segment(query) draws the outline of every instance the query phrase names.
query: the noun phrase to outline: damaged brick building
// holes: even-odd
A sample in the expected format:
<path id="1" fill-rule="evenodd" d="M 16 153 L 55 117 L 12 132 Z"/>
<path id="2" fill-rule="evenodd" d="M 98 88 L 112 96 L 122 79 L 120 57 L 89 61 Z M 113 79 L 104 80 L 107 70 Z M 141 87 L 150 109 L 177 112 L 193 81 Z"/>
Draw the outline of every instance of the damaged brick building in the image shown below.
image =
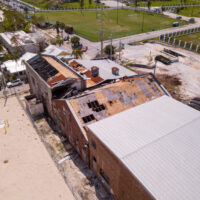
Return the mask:
<path id="1" fill-rule="evenodd" d="M 38 98 L 43 101 L 47 111 L 69 140 L 84 161 L 88 164 L 95 174 L 99 177 L 115 199 L 121 200 L 144 199 L 162 199 L 165 195 L 170 198 L 174 193 L 169 190 L 167 191 L 158 188 L 156 178 L 152 179 L 153 185 L 150 184 L 151 180 L 148 173 L 148 164 L 152 174 L 154 169 L 158 169 L 161 173 L 166 175 L 162 167 L 157 162 L 162 161 L 168 167 L 171 161 L 164 162 L 161 154 L 155 154 L 158 147 L 163 147 L 163 154 L 165 154 L 166 143 L 174 142 L 174 138 L 167 142 L 161 138 L 165 137 L 173 131 L 176 136 L 176 129 L 191 121 L 199 116 L 196 112 L 187 108 L 182 104 L 176 101 L 170 97 L 165 89 L 156 79 L 152 74 L 137 75 L 129 70 L 119 66 L 109 60 L 99 61 L 84 61 L 74 60 L 67 65 L 53 56 L 43 55 L 39 55 L 27 61 L 27 73 L 29 80 L 31 91 Z M 145 154 L 148 154 L 148 147 L 155 143 L 157 146 L 149 150 L 154 152 L 155 160 L 151 155 L 152 162 L 146 162 Z M 136 152 L 143 152 L 143 148 L 145 152 L 139 159 Z M 189 115 L 184 119 L 181 110 L 182 109 Z M 173 151 L 166 155 L 170 157 L 173 155 Z M 111 64 L 106 67 L 102 63 Z M 177 155 L 176 159 L 183 159 Z M 141 163 L 145 163 L 145 166 L 140 166 Z"/>

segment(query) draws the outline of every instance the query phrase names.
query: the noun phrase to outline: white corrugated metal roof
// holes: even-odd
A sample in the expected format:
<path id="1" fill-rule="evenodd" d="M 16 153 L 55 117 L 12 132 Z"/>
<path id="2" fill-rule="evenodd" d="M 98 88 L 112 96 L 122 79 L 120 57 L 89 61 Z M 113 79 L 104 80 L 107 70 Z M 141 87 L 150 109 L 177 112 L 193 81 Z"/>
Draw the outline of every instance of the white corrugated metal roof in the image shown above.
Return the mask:
<path id="1" fill-rule="evenodd" d="M 88 126 L 91 131 L 121 160 L 156 199 L 177 200 L 192 199 L 190 200 L 200 199 L 200 142 L 200 112 L 197 111 L 167 96 L 163 96 L 161 97 L 141 105 L 95 123 Z"/>
<path id="2" fill-rule="evenodd" d="M 71 55 L 71 52 L 67 50 L 60 47 L 58 47 L 54 45 L 49 45 L 45 50 L 43 53 L 44 54 L 52 55 L 57 57 L 58 56 L 60 55 L 58 54 L 65 53 L 69 55 Z M 65 56 L 64 54 L 63 57 Z"/>
<path id="3" fill-rule="evenodd" d="M 136 75 L 136 73 L 114 62 L 108 59 L 96 60 L 82 60 L 76 59 L 77 62 L 81 64 L 89 70 L 91 70 L 91 67 L 95 66 L 99 67 L 99 76 L 105 80 L 110 79 L 114 79 L 126 76 L 129 76 Z M 119 69 L 119 75 L 117 76 L 112 74 L 112 67 L 118 67 Z"/>
<path id="4" fill-rule="evenodd" d="M 29 41 L 28 44 L 32 43 L 30 44 L 34 43 L 34 42 L 29 34 L 24 32 L 25 31 L 16 31 L 14 32 L 8 32 L 0 33 L 0 36 L 11 46 L 16 46 L 15 44 L 11 42 L 12 37 L 17 35 L 19 37 L 18 41 L 19 45 L 27 45 L 26 41 L 25 43 L 26 40 Z"/>
<path id="5" fill-rule="evenodd" d="M 18 59 L 17 62 L 14 60 L 9 60 L 3 63 L 3 67 L 6 67 L 9 72 L 10 70 L 10 73 L 14 73 L 26 70 L 26 68 L 22 61 L 24 61 L 22 60 L 26 61 L 30 59 L 36 55 L 36 54 L 28 52 L 26 52 L 23 56 Z"/>

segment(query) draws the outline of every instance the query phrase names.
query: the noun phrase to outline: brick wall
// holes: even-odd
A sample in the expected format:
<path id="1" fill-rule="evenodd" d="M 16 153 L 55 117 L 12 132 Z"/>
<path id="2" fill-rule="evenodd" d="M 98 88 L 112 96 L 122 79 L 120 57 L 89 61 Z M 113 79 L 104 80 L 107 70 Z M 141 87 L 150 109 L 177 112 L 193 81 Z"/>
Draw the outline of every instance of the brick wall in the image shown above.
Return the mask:
<path id="1" fill-rule="evenodd" d="M 154 199 L 152 197 L 139 182 L 132 174 L 110 150 L 96 137 L 91 133 L 88 130 L 88 135 L 90 154 L 90 167 L 102 181 L 103 183 L 106 187 L 113 195 L 114 199 L 121 200 L 150 200 Z"/>
<path id="2" fill-rule="evenodd" d="M 52 101 L 53 111 L 53 117 L 54 121 L 58 124 L 64 134 L 66 134 L 70 142 L 74 147 L 81 157 L 87 164 L 89 160 L 88 142 L 77 122 L 72 113 L 65 100 L 54 100 Z"/>
<path id="3" fill-rule="evenodd" d="M 52 108 L 51 103 L 52 93 L 51 89 L 46 83 L 28 64 L 28 63 L 25 62 L 26 66 L 26 70 L 29 83 L 31 89 L 31 93 L 36 95 L 36 97 L 42 101 L 46 110 L 52 118 Z"/>

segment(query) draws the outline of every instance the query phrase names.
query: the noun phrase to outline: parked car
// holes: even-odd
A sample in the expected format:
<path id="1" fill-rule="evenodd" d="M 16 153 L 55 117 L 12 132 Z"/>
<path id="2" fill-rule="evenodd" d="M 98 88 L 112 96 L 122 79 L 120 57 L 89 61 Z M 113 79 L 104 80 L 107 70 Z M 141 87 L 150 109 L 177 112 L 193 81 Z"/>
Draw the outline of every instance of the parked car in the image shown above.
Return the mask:
<path id="1" fill-rule="evenodd" d="M 53 27 L 53 24 L 49 22 L 45 22 L 41 23 L 37 23 L 37 26 L 40 28 L 49 28 Z"/>
<path id="2" fill-rule="evenodd" d="M 83 46 L 81 50 L 83 51 L 81 52 L 85 52 L 89 49 L 88 48 L 87 46 Z"/>
<path id="3" fill-rule="evenodd" d="M 179 22 L 173 22 L 172 26 L 174 27 L 178 27 L 179 26 Z"/>
<path id="4" fill-rule="evenodd" d="M 15 79 L 17 80 L 14 80 L 10 82 L 7 83 L 7 87 L 9 88 L 17 86 L 22 85 L 22 81 L 19 79 Z"/>
<path id="5" fill-rule="evenodd" d="M 175 18 L 181 20 L 182 18 L 182 16 L 178 16 Z"/>
<path id="6" fill-rule="evenodd" d="M 80 44 L 76 47 L 82 49 L 84 47 L 82 46 L 84 45 Z"/>
<path id="7" fill-rule="evenodd" d="M 70 37 L 69 36 L 65 36 L 63 40 L 65 41 L 69 41 Z"/>

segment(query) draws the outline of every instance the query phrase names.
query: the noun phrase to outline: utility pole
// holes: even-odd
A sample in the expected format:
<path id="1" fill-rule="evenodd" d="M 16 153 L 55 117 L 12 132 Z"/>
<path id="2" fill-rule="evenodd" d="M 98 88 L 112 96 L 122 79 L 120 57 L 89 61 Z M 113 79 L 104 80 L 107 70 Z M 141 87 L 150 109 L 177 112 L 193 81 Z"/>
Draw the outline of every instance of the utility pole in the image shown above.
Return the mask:
<path id="1" fill-rule="evenodd" d="M 144 10 L 143 12 L 142 23 L 142 27 L 141 31 L 143 32 L 144 28 Z"/>
<path id="2" fill-rule="evenodd" d="M 110 60 L 112 60 L 112 34 L 111 32 L 110 39 Z"/>
<path id="3" fill-rule="evenodd" d="M 141 32 L 142 31 L 143 33 L 144 27 L 144 11 L 143 11 L 142 24 Z M 145 8 L 146 3 L 142 4 L 144 5 Z"/>
<path id="4" fill-rule="evenodd" d="M 117 0 L 117 25 L 118 23 L 118 6 L 119 0 Z"/>
<path id="5" fill-rule="evenodd" d="M 121 40 L 119 40 L 119 61 L 121 58 L 121 54 L 120 56 L 121 52 Z"/>
<path id="6" fill-rule="evenodd" d="M 193 16 L 194 6 L 194 5 L 193 3 L 192 9 L 191 18 Z"/>
<path id="7" fill-rule="evenodd" d="M 101 44 L 101 57 L 103 57 L 103 33 L 104 35 L 103 28 L 103 6 L 101 3 L 101 30 L 100 34 Z"/>
<path id="8" fill-rule="evenodd" d="M 96 20 L 98 16 L 97 13 L 97 2 L 96 4 Z"/>

